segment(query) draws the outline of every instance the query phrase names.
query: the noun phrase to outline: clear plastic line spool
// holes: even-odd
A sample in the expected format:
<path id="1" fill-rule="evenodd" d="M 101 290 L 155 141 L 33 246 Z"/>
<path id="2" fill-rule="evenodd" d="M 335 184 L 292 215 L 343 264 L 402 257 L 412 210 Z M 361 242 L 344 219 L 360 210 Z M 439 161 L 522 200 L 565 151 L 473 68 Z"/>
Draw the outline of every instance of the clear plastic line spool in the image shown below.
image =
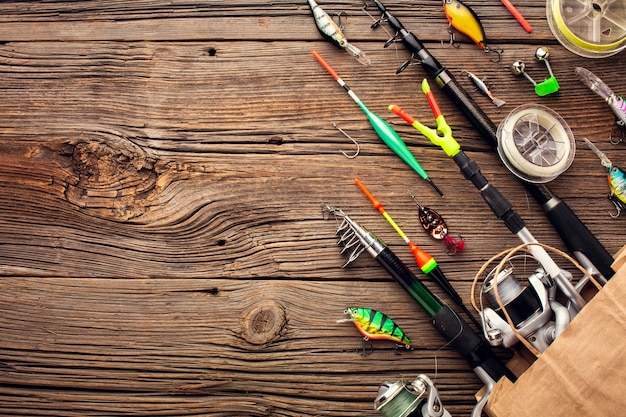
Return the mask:
<path id="1" fill-rule="evenodd" d="M 547 0 L 546 10 L 548 23 L 553 34 L 562 45 L 575 54 L 589 58 L 602 58 L 614 55 L 626 48 L 626 1 L 622 0 Z"/>
<path id="2" fill-rule="evenodd" d="M 498 145 L 498 152 L 503 162 L 512 173 L 527 181 L 535 183 L 543 183 L 553 180 L 570 167 L 575 155 L 575 141 L 570 128 L 558 114 L 547 107 L 536 104 L 526 104 L 516 108 L 505 118 L 497 129 Z"/>

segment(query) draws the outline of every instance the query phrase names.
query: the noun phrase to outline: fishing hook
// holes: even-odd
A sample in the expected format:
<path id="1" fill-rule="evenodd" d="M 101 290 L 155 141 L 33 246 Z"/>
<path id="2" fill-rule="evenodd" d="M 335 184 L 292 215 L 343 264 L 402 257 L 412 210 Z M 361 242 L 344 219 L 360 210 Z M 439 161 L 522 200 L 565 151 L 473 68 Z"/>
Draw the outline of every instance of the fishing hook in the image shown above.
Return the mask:
<path id="1" fill-rule="evenodd" d="M 484 48 L 485 52 L 486 53 L 493 52 L 498 55 L 496 59 L 490 59 L 490 61 L 496 63 L 501 61 L 501 55 L 502 55 L 504 51 L 503 48 L 500 47 L 496 48 L 492 48 L 488 46 Z"/>
<path id="2" fill-rule="evenodd" d="M 346 15 L 347 16 L 345 12 L 343 11 L 339 11 L 341 12 L 337 12 L 333 13 L 337 16 L 337 24 L 340 30 L 342 31 L 344 30 L 344 26 L 342 25 L 341 18 L 342 15 Z"/>
<path id="3" fill-rule="evenodd" d="M 613 145 L 617 145 L 623 141 L 623 139 L 622 138 L 618 136 L 617 139 L 618 140 L 613 140 L 613 135 L 611 134 L 609 138 L 609 142 Z"/>
<path id="4" fill-rule="evenodd" d="M 447 30 L 449 34 L 449 41 L 448 46 L 445 46 L 443 40 L 439 41 L 441 42 L 441 46 L 447 48 L 452 48 L 450 47 L 458 48 L 460 47 L 460 43 L 458 43 L 455 36 L 451 25 L 449 25 Z"/>
<path id="5" fill-rule="evenodd" d="M 334 122 L 332 122 L 332 125 L 355 144 L 357 148 L 355 153 L 353 155 L 349 155 L 341 149 L 340 151 L 346 158 L 351 159 L 356 158 L 358 155 L 360 151 L 360 146 L 358 142 L 349 135 L 341 128 Z"/>
<path id="6" fill-rule="evenodd" d="M 616 214 L 614 214 L 610 211 L 608 211 L 609 216 L 614 219 L 617 219 L 621 214 L 622 209 L 620 205 L 611 198 L 610 199 L 611 203 L 612 202 L 616 209 Z"/>
<path id="7" fill-rule="evenodd" d="M 618 144 L 623 142 L 626 134 L 626 129 L 624 129 L 624 127 L 619 125 L 619 123 L 618 123 L 609 137 L 609 142 L 614 145 L 618 145 Z M 615 135 L 617 139 L 615 141 L 613 138 L 614 134 Z"/>

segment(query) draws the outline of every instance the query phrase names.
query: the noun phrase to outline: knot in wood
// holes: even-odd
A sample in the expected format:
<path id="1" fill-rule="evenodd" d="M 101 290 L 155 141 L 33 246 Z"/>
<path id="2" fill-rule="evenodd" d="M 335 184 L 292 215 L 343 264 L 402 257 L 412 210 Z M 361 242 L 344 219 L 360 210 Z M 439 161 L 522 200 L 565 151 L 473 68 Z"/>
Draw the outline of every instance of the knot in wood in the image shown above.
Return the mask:
<path id="1" fill-rule="evenodd" d="M 281 305 L 274 301 L 262 301 L 249 308 L 242 319 L 242 335 L 244 339 L 250 343 L 257 345 L 265 345 L 279 338 L 287 323 L 285 310 Z"/>
<path id="2" fill-rule="evenodd" d="M 95 141 L 82 142 L 75 145 L 71 157 L 71 169 L 73 174 L 66 191 L 66 198 L 71 203 L 95 216 L 120 221 L 124 221 L 143 214 L 146 210 L 154 196 L 158 176 L 154 169 L 154 164 L 136 145 L 119 138 L 105 142 Z"/>

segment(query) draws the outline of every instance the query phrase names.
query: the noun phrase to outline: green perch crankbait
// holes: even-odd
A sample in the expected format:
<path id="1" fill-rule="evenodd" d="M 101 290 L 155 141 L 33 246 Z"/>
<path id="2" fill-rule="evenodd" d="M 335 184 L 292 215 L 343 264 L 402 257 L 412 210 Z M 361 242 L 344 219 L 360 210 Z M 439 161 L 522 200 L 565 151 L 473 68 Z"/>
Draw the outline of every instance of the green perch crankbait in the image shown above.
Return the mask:
<path id="1" fill-rule="evenodd" d="M 410 349 L 411 347 L 409 339 L 396 323 L 386 315 L 379 311 L 367 308 L 355 307 L 349 307 L 343 312 L 351 317 L 347 319 L 338 320 L 338 322 L 352 321 L 357 329 L 363 336 L 364 341 L 373 340 L 391 340 Z"/>
<path id="2" fill-rule="evenodd" d="M 315 22 L 319 32 L 321 33 L 323 37 L 340 49 L 344 50 L 354 57 L 357 61 L 364 65 L 370 65 L 371 63 L 369 58 L 365 53 L 355 46 L 348 42 L 342 31 L 341 27 L 335 23 L 331 17 L 313 0 L 307 0 L 314 17 Z"/>

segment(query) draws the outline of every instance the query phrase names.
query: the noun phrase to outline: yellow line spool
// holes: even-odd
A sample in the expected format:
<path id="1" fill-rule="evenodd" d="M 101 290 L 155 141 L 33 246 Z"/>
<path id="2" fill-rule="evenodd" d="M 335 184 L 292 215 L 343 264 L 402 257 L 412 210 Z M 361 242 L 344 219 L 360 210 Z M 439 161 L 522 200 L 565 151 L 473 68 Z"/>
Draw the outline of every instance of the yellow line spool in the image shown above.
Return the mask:
<path id="1" fill-rule="evenodd" d="M 549 25 L 552 32 L 559 42 L 569 50 L 578 55 L 589 58 L 602 58 L 614 55 L 626 48 L 626 2 L 622 0 L 547 0 L 546 12 Z"/>

